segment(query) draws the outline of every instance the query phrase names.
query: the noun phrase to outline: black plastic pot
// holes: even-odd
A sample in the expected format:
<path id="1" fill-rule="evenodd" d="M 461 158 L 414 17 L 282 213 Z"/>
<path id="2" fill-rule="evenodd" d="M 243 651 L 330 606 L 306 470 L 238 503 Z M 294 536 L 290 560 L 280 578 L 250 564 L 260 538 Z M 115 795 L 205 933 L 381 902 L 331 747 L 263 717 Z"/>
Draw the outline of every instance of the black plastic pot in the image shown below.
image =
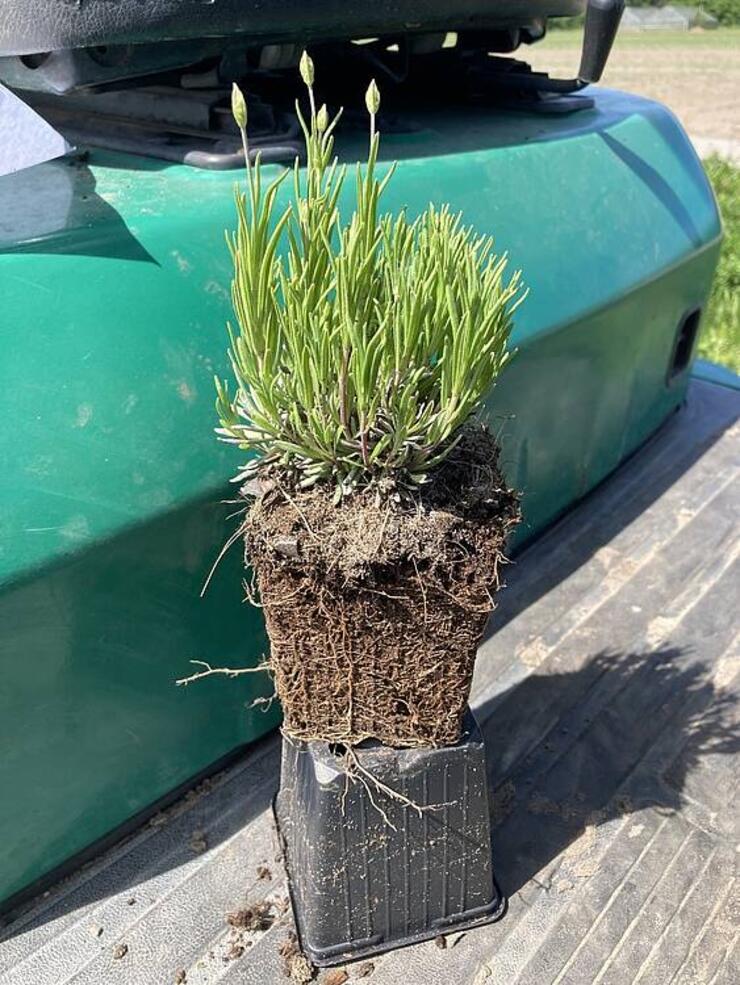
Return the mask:
<path id="1" fill-rule="evenodd" d="M 323 742 L 295 742 L 284 738 L 280 792 L 274 805 L 286 861 L 292 902 L 301 946 L 311 961 L 320 967 L 335 964 L 495 920 L 502 915 L 506 905 L 493 877 L 488 796 L 483 739 L 473 716 L 468 710 L 463 737 L 457 745 L 438 749 L 396 749 L 369 743 L 355 749 L 354 777 L 348 778 L 342 751 Z M 383 785 L 419 807 L 404 804 L 383 790 Z"/>

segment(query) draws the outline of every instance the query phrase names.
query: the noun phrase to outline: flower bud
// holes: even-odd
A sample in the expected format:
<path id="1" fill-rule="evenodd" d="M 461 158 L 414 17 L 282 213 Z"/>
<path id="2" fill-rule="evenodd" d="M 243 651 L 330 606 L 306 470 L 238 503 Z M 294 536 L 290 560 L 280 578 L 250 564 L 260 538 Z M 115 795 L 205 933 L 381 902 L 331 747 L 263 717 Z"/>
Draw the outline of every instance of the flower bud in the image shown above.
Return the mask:
<path id="1" fill-rule="evenodd" d="M 240 130 L 245 130 L 247 125 L 247 105 L 243 94 L 235 82 L 232 86 L 231 103 L 232 114 L 235 121 Z"/>
<path id="2" fill-rule="evenodd" d="M 326 131 L 328 124 L 328 112 L 325 104 L 323 104 L 317 113 L 316 122 L 316 126 L 319 133 L 323 133 Z"/>
<path id="3" fill-rule="evenodd" d="M 304 83 L 309 88 L 313 86 L 314 80 L 314 67 L 312 59 L 305 50 L 304 50 L 300 60 L 300 73 Z"/>
<path id="4" fill-rule="evenodd" d="M 373 79 L 368 87 L 365 97 L 366 106 L 369 114 L 374 116 L 378 112 L 380 104 L 380 94 L 378 88 L 374 79 Z"/>

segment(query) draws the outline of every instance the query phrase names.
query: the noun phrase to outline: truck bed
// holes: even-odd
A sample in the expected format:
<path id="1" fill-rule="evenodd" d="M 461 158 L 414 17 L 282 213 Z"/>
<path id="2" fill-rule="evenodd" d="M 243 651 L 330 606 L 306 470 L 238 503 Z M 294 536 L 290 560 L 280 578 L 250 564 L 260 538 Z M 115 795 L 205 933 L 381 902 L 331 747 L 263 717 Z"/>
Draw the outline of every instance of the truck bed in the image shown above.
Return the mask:
<path id="1" fill-rule="evenodd" d="M 739 391 L 694 379 L 686 405 L 613 476 L 515 560 L 479 658 L 472 701 L 486 738 L 493 797 L 495 870 L 510 907 L 497 924 L 377 957 L 366 981 L 379 985 L 496 985 L 558 983 L 730 983 L 740 981 L 735 866 L 737 761 L 740 739 L 737 732 L 738 438 Z M 292 926 L 270 806 L 278 781 L 280 736 L 274 735 L 253 746 L 236 765 L 205 782 L 139 831 L 7 920 L 0 942 L 1 985 L 206 985 L 278 985 L 286 980 L 282 950 Z M 271 902 L 269 929 L 252 932 L 229 925 L 228 916 L 264 899 Z M 347 965 L 351 983 L 359 969 Z"/>

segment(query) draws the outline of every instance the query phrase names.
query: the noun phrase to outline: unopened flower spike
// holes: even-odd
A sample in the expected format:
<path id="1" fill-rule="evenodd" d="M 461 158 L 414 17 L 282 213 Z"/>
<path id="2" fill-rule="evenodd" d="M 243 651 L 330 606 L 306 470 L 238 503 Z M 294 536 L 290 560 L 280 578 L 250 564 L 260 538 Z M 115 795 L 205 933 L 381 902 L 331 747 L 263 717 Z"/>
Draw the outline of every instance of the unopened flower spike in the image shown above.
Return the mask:
<path id="1" fill-rule="evenodd" d="M 309 88 L 313 86 L 314 82 L 314 65 L 312 60 L 308 53 L 304 50 L 300 60 L 300 73 L 304 83 Z"/>
<path id="2" fill-rule="evenodd" d="M 319 133 L 322 133 L 326 131 L 328 124 L 328 112 L 325 104 L 321 106 L 318 112 L 316 120 L 316 126 Z"/>
<path id="3" fill-rule="evenodd" d="M 365 99 L 367 110 L 370 115 L 375 115 L 378 113 L 380 104 L 380 93 L 378 88 L 374 79 L 370 83 L 366 92 Z"/>
<path id="4" fill-rule="evenodd" d="M 231 108 L 233 117 L 240 130 L 245 130 L 247 125 L 247 106 L 245 98 L 239 87 L 235 83 L 232 85 L 231 102 Z"/>

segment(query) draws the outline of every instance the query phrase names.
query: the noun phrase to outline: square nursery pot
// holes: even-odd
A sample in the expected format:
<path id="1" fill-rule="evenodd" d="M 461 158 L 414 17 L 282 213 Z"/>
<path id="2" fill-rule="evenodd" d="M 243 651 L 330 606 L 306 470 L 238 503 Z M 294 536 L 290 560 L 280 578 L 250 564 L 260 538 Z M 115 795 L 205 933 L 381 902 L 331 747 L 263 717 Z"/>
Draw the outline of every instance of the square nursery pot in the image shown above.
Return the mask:
<path id="1" fill-rule="evenodd" d="M 321 741 L 303 742 L 284 737 L 280 790 L 274 804 L 287 868 L 291 897 L 300 943 L 307 957 L 319 967 L 335 964 L 496 920 L 506 908 L 492 871 L 490 818 L 483 738 L 472 714 L 468 709 L 460 742 L 443 748 L 391 748 L 371 741 L 354 748 L 353 777 L 347 776 L 343 748 Z M 399 802 L 383 790 L 383 785 L 413 802 L 420 810 Z"/>

